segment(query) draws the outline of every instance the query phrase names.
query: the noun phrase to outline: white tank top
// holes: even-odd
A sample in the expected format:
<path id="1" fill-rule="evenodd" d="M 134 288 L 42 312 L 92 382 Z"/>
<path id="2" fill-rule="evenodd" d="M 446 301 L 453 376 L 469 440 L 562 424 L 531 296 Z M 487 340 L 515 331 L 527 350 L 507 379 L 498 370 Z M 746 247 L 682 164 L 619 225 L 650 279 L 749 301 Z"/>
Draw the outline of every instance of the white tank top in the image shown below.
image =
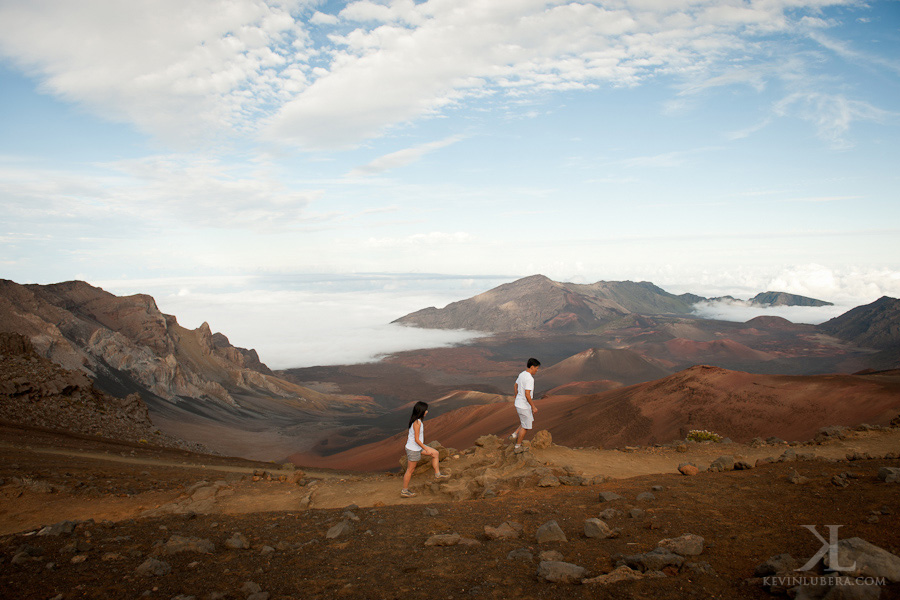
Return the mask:
<path id="1" fill-rule="evenodd" d="M 410 450 L 416 451 L 420 451 L 423 449 L 415 441 L 414 425 L 410 425 L 409 429 L 407 442 L 405 447 Z M 421 420 L 416 420 L 420 425 L 420 439 L 424 440 L 424 425 Z"/>

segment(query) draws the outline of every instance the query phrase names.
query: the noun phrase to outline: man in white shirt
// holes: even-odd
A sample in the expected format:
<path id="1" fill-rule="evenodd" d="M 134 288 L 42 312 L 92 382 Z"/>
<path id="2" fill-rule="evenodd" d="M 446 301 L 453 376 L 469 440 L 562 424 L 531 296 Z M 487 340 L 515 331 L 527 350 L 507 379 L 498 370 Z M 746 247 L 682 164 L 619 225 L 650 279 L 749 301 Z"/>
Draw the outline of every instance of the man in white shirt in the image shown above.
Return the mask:
<path id="1" fill-rule="evenodd" d="M 525 370 L 519 374 L 515 384 L 515 407 L 519 417 L 520 425 L 514 433 L 510 435 L 510 439 L 515 439 L 516 443 L 515 448 L 520 449 L 526 430 L 532 429 L 534 417 L 538 410 L 533 401 L 533 395 L 535 382 L 534 377 L 540 366 L 540 362 L 535 358 L 529 358 Z"/>

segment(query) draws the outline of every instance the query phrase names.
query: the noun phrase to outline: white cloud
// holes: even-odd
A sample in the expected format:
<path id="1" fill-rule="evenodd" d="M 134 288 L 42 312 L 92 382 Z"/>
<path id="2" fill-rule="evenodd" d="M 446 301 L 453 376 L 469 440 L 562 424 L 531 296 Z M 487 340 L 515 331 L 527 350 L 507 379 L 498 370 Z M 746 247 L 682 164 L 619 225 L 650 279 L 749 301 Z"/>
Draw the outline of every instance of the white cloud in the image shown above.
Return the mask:
<path id="1" fill-rule="evenodd" d="M 229 130 L 247 131 L 266 106 L 280 103 L 305 75 L 292 67 L 305 62 L 309 53 L 304 26 L 295 22 L 291 13 L 304 5 L 304 1 L 267 2 L 239 0 L 95 0 L 91 2 L 70 2 L 66 0 L 36 0 L 32 2 L 0 2 L 0 52 L 40 79 L 43 90 L 64 99 L 82 104 L 106 118 L 130 122 L 146 132 L 172 142 L 192 144 L 204 143 Z"/>
<path id="2" fill-rule="evenodd" d="M 464 232 L 447 233 L 443 232 L 432 232 L 425 234 L 414 234 L 409 236 L 398 238 L 369 238 L 366 243 L 367 246 L 374 248 L 402 248 L 432 246 L 450 244 L 458 244 L 469 243 L 473 240 L 473 236 Z"/>
<path id="3" fill-rule="evenodd" d="M 839 305 L 818 307 L 788 306 L 767 307 L 765 308 L 750 306 L 742 302 L 732 302 L 726 301 L 704 302 L 694 304 L 694 313 L 704 318 L 731 321 L 744 322 L 759 316 L 776 316 L 784 318 L 795 323 L 818 324 L 847 312 L 852 306 L 843 306 Z"/>
<path id="4" fill-rule="evenodd" d="M 350 177 L 358 177 L 376 174 L 408 165 L 419 160 L 427 154 L 454 144 L 462 139 L 462 136 L 455 135 L 438 141 L 423 144 L 384 155 L 365 165 L 356 168 L 346 175 Z"/>
<path id="5" fill-rule="evenodd" d="M 119 231 L 123 225 L 132 230 L 170 226 L 174 223 L 187 223 L 193 226 L 255 230 L 282 230 L 321 219 L 321 215 L 309 214 L 308 205 L 322 195 L 320 190 L 292 190 L 261 166 L 246 167 L 193 155 L 160 155 L 93 166 L 88 171 L 78 172 L 0 165 L 0 205 L 8 218 L 45 227 L 52 223 L 67 223 L 74 227 Z M 118 221 L 118 227 L 108 227 L 110 221 Z"/>
<path id="6" fill-rule="evenodd" d="M 754 3 L 723 3 L 710 0 L 572 2 L 560 0 L 447 0 L 374 2 L 366 0 L 350 2 L 337 14 L 324 13 L 316 0 L 95 0 L 89 3 L 58 0 L 0 3 L 0 53 L 40 80 L 44 91 L 85 106 L 107 118 L 126 121 L 166 141 L 198 146 L 263 133 L 266 139 L 314 149 L 351 147 L 394 126 L 447 111 L 470 98 L 517 97 L 538 92 L 636 85 L 662 74 L 695 81 L 693 90 L 743 82 L 760 89 L 765 76 L 753 69 L 726 67 L 759 59 L 770 62 L 771 37 L 757 46 L 758 35 L 796 36 L 812 30 L 818 42 L 846 56 L 859 54 L 818 34 L 827 24 L 817 14 L 825 6 L 854 4 L 854 0 L 772 0 Z M 880 118 L 884 114 L 861 101 L 806 96 L 825 117 L 813 121 L 828 139 L 841 139 L 851 120 Z"/>
<path id="7" fill-rule="evenodd" d="M 849 99 L 842 95 L 827 94 L 816 92 L 794 92 L 775 104 L 774 111 L 777 116 L 796 116 L 815 125 L 819 137 L 829 143 L 835 149 L 847 148 L 853 145 L 846 137 L 852 123 L 858 121 L 882 122 L 892 113 L 876 107 L 864 101 Z"/>

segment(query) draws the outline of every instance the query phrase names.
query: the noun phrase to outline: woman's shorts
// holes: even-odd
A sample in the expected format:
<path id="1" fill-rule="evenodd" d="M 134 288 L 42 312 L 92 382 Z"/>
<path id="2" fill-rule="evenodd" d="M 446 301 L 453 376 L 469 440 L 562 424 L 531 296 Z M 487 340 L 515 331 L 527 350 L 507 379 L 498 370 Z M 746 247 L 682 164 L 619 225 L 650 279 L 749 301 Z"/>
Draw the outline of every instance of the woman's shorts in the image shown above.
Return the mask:
<path id="1" fill-rule="evenodd" d="M 520 422 L 521 428 L 528 430 L 532 429 L 534 417 L 531 408 L 522 408 L 516 407 Z"/>
<path id="2" fill-rule="evenodd" d="M 408 448 L 406 448 L 406 452 L 407 458 L 409 462 L 418 462 L 421 458 L 421 454 L 422 454 L 421 450 L 417 451 L 411 450 Z"/>

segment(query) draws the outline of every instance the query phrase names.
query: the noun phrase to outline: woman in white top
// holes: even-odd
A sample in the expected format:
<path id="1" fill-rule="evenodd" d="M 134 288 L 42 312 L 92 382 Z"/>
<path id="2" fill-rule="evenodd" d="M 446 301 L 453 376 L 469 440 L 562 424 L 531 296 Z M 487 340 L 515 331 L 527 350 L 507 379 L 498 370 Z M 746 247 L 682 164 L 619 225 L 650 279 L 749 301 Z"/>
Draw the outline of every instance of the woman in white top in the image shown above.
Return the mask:
<path id="1" fill-rule="evenodd" d="M 428 404 L 420 401 L 414 405 L 409 422 L 408 436 L 405 448 L 408 461 L 407 468 L 403 480 L 403 487 L 401 491 L 401 497 L 412 497 L 417 495 L 408 489 L 412 475 L 417 466 L 422 454 L 430 456 L 435 475 L 435 480 L 449 479 L 449 474 L 441 473 L 439 465 L 439 452 L 423 443 L 424 433 L 423 420 L 428 411 Z"/>

